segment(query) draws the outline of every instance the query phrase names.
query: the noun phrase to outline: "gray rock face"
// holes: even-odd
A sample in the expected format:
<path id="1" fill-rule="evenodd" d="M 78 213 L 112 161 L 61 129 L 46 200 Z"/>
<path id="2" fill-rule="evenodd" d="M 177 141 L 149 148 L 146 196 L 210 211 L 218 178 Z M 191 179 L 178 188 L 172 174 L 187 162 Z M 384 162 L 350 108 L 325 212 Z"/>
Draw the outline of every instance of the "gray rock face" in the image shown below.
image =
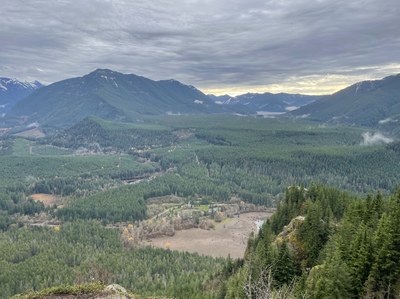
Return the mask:
<path id="1" fill-rule="evenodd" d="M 104 291 L 94 298 L 101 299 L 133 299 L 134 297 L 129 295 L 125 288 L 117 284 L 111 284 L 104 289 Z"/>

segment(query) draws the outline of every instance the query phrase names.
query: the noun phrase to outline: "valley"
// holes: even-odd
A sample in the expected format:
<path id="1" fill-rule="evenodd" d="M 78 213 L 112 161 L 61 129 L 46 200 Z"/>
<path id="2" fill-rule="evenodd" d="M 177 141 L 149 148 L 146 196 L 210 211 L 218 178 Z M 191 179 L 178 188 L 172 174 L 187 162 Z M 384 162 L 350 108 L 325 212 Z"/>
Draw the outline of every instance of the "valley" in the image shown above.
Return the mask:
<path id="1" fill-rule="evenodd" d="M 208 0 L 152 1 L 100 0 L 57 0 L 1 1 L 0 11 L 0 299 L 400 299 L 400 50 L 400 0 L 356 0 L 348 1 L 323 0 L 213 1 Z"/>
<path id="2" fill-rule="evenodd" d="M 248 212 L 250 213 L 240 214 L 233 218 L 227 218 L 218 223 L 214 224 L 211 229 L 192 228 L 174 232 L 174 236 L 163 236 L 148 240 L 144 244 L 150 246 L 179 251 L 197 253 L 201 255 L 226 258 L 229 256 L 233 259 L 238 259 L 243 257 L 247 246 L 247 242 L 250 236 L 257 234 L 257 221 L 264 220 L 271 216 L 273 212 Z"/>
<path id="3" fill-rule="evenodd" d="M 62 284 L 69 285 L 99 281 L 109 284 L 117 283 L 144 296 L 164 296 L 179 298 L 241 298 L 246 285 L 265 279 L 264 269 L 274 269 L 275 290 L 282 290 L 292 281 L 304 274 L 305 284 L 299 287 L 301 292 L 316 294 L 314 279 L 329 279 L 331 272 L 318 272 L 320 264 L 331 267 L 333 262 L 350 264 L 357 258 L 336 243 L 336 237 L 355 248 L 367 240 L 351 241 L 348 236 L 367 230 L 374 237 L 389 222 L 387 236 L 392 236 L 397 208 L 396 193 L 400 175 L 399 135 L 392 129 L 381 132 L 380 127 L 343 124 L 293 117 L 291 113 L 259 116 L 224 113 L 201 113 L 194 111 L 179 115 L 155 114 L 138 114 L 131 118 L 105 117 L 101 114 L 87 116 L 81 113 L 72 123 L 60 121 L 55 128 L 53 120 L 25 130 L 22 123 L 3 132 L 0 142 L 0 265 L 5 270 L 0 273 L 0 297 L 6 298 L 30 289 L 36 291 Z M 356 289 L 347 286 L 343 294 L 360 294 L 364 289 L 360 286 Z M 365 290 L 371 291 L 379 287 L 374 279 Z M 104 79 L 96 73 L 87 75 L 96 82 Z M 149 82 L 154 84 L 182 86 L 175 82 Z M 44 88 L 34 96 L 46 95 L 49 89 Z M 377 258 L 369 251 L 371 263 L 377 264 Z M 359 219 L 376 219 L 363 225 Z M 371 245 L 380 248 L 374 239 L 368 239 Z M 319 103 L 314 99 L 303 108 Z M 370 266 L 368 275 L 377 278 Z M 250 281 L 248 270 L 254 273 Z M 376 215 L 369 215 L 376 208 Z M 287 101 L 289 95 L 281 95 Z M 287 264 L 276 268 L 279 263 Z"/>

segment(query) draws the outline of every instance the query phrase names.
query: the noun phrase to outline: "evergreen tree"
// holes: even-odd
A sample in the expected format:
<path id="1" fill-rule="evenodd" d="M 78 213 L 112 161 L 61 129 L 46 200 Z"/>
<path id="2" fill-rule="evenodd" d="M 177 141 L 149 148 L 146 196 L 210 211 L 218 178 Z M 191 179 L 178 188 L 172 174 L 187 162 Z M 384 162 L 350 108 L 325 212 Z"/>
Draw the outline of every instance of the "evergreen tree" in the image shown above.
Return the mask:
<path id="1" fill-rule="evenodd" d="M 316 266 L 312 268 L 306 282 L 306 298 L 315 299 L 337 299 L 350 298 L 350 279 L 349 270 L 346 264 L 341 259 L 339 251 L 337 249 L 331 258 L 321 265 Z"/>
<path id="2" fill-rule="evenodd" d="M 307 257 L 306 264 L 310 266 L 314 265 L 318 258 L 321 249 L 322 249 L 328 238 L 328 227 L 327 223 L 321 220 L 322 214 L 320 202 L 318 200 L 314 203 L 310 201 L 306 201 L 307 209 L 307 214 L 303 224 L 302 225 L 299 232 L 300 239 L 303 241 L 305 248 L 307 252 Z"/>
<path id="3" fill-rule="evenodd" d="M 370 237 L 370 233 L 366 226 L 362 223 L 359 228 L 354 240 L 350 246 L 351 250 L 351 255 L 349 263 L 349 268 L 351 276 L 353 296 L 356 298 L 359 298 L 362 292 L 364 284 L 368 277 L 371 268 L 372 254 L 372 250 Z"/>
<path id="4" fill-rule="evenodd" d="M 400 197 L 400 193 L 398 192 L 395 197 L 391 199 L 388 213 L 383 214 L 379 222 L 374 238 L 374 260 L 370 274 L 366 285 L 367 293 L 374 296 L 384 295 L 388 298 L 394 298 L 394 292 L 395 286 L 399 284 L 400 276 Z"/>
<path id="5" fill-rule="evenodd" d="M 293 279 L 296 273 L 295 265 L 292 257 L 289 252 L 288 247 L 286 242 L 284 242 L 279 246 L 278 255 L 274 266 L 273 277 L 279 287 L 285 284 L 289 284 Z"/>

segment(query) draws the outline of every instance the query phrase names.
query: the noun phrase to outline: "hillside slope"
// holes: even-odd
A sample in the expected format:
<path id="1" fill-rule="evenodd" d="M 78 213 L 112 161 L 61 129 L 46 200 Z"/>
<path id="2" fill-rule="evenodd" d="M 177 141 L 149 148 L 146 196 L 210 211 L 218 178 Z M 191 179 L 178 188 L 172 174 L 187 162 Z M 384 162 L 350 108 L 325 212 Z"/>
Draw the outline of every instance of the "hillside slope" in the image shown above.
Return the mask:
<path id="1" fill-rule="evenodd" d="M 312 103 L 292 112 L 293 115 L 307 117 L 310 119 L 327 122 L 351 124 L 365 126 L 376 126 L 393 122 L 400 120 L 400 74 L 387 77 L 381 80 L 367 81 L 360 82 L 350 86 L 332 95 L 322 97 L 319 101 Z"/>
<path id="2" fill-rule="evenodd" d="M 86 117 L 92 115 L 111 120 L 131 120 L 142 114 L 182 114 L 215 112 L 218 107 L 205 95 L 194 87 L 186 85 L 174 80 L 155 81 L 139 76 L 131 74 L 124 74 L 104 69 L 99 69 L 87 75 L 58 82 L 43 88 L 34 94 L 19 102 L 9 113 L 7 120 L 22 123 L 38 123 L 42 126 L 55 127 L 66 127 L 76 123 Z"/>

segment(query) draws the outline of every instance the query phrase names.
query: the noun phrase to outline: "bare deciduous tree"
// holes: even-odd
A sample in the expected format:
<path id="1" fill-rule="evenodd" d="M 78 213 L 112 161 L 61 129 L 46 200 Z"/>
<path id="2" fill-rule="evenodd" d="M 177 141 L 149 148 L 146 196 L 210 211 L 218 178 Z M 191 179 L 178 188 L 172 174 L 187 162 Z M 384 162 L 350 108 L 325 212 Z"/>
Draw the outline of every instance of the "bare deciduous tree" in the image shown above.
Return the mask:
<path id="1" fill-rule="evenodd" d="M 272 270 L 268 268 L 262 271 L 257 281 L 253 282 L 252 279 L 252 274 L 250 271 L 247 282 L 244 287 L 245 299 L 294 299 L 295 297 L 294 291 L 295 279 L 288 285 L 286 285 L 280 288 L 274 288 Z M 303 298 L 305 296 L 300 296 Z"/>

